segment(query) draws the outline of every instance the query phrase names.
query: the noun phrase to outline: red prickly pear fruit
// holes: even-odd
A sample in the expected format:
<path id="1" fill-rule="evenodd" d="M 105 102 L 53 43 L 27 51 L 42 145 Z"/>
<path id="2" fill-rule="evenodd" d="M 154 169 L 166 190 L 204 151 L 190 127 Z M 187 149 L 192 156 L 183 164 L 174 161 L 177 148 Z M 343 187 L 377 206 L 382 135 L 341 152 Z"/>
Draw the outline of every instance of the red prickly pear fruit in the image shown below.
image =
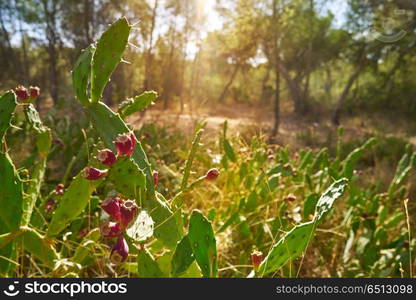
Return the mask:
<path id="1" fill-rule="evenodd" d="M 113 165 L 116 161 L 117 160 L 116 156 L 111 150 L 107 149 L 104 149 L 99 151 L 97 156 L 98 162 L 99 160 L 101 164 L 109 166 Z"/>
<path id="2" fill-rule="evenodd" d="M 54 205 L 55 207 L 56 201 L 52 199 L 50 200 L 48 200 L 45 204 L 45 213 L 50 213 L 53 209 Z"/>
<path id="3" fill-rule="evenodd" d="M 219 175 L 219 170 L 215 168 L 213 168 L 209 170 L 208 171 L 206 174 L 205 178 L 209 180 L 213 180 L 217 179 L 217 178 Z"/>
<path id="4" fill-rule="evenodd" d="M 62 184 L 58 184 L 55 189 L 55 194 L 58 195 L 63 195 L 64 191 L 64 185 Z"/>
<path id="5" fill-rule="evenodd" d="M 120 207 L 121 219 L 121 223 L 126 229 L 130 223 L 137 217 L 139 208 L 135 202 L 131 200 L 127 200 L 122 203 Z"/>
<path id="6" fill-rule="evenodd" d="M 111 250 L 110 259 L 113 264 L 120 264 L 127 260 L 127 259 L 129 252 L 129 247 L 126 241 L 123 236 L 120 236 L 117 241 L 116 243 Z"/>
<path id="7" fill-rule="evenodd" d="M 25 87 L 20 85 L 21 86 L 16 87 L 15 89 L 15 93 L 20 101 L 27 101 L 30 97 L 30 95 L 28 91 Z"/>
<path id="8" fill-rule="evenodd" d="M 124 133 L 126 134 L 121 134 L 117 136 L 116 140 L 114 142 L 117 153 L 120 156 L 131 156 L 133 152 L 135 147 L 136 141 L 135 137 L 133 133 Z"/>
<path id="9" fill-rule="evenodd" d="M 257 270 L 261 263 L 263 259 L 263 255 L 262 252 L 256 251 L 256 250 L 251 253 L 251 258 L 254 269 Z"/>
<path id="10" fill-rule="evenodd" d="M 30 98 L 32 98 L 34 100 L 38 98 L 40 94 L 40 89 L 41 88 L 37 87 L 30 86 L 29 89 Z"/>
<path id="11" fill-rule="evenodd" d="M 159 181 L 159 173 L 157 171 L 153 171 L 152 175 L 153 177 L 154 186 L 158 185 Z"/>
<path id="12" fill-rule="evenodd" d="M 109 214 L 112 219 L 119 222 L 121 221 L 121 214 L 120 209 L 121 203 L 121 199 L 117 197 L 110 197 L 103 202 L 101 203 L 101 207 L 105 212 Z"/>
<path id="13" fill-rule="evenodd" d="M 107 221 L 100 226 L 100 231 L 102 236 L 108 238 L 113 238 L 121 235 L 123 232 L 119 223 Z"/>
<path id="14" fill-rule="evenodd" d="M 90 167 L 89 167 L 84 170 L 84 175 L 86 179 L 91 180 L 97 180 L 105 177 L 108 175 L 108 171 L 106 170 L 101 170 L 96 168 Z"/>

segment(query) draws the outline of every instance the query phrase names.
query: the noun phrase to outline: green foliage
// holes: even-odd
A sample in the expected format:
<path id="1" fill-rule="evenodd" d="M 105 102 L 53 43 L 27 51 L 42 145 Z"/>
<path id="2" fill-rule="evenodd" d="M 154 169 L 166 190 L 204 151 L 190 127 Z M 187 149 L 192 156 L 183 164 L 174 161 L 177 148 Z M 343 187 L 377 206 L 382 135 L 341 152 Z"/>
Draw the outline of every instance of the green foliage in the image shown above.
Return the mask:
<path id="1" fill-rule="evenodd" d="M 322 195 L 318 201 L 316 205 L 314 220 L 318 223 L 321 222 L 324 217 L 328 214 L 331 209 L 333 205 L 335 200 L 336 200 L 343 195 L 348 182 L 347 178 L 343 178 L 333 183 Z"/>
<path id="2" fill-rule="evenodd" d="M 27 251 L 32 255 L 37 258 L 50 268 L 52 269 L 55 267 L 55 263 L 59 258 L 59 257 L 52 245 L 50 241 L 46 240 L 44 237 L 34 230 L 28 229 L 29 230 L 23 229 L 23 233 L 18 237 L 24 246 Z"/>
<path id="3" fill-rule="evenodd" d="M 191 246 L 195 259 L 199 266 L 201 270 L 204 277 L 216 277 L 218 272 L 217 267 L 217 256 L 216 241 L 212 227 L 210 222 L 198 211 L 194 210 L 190 218 L 189 225 L 189 230 L 188 234 L 189 242 Z"/>
<path id="4" fill-rule="evenodd" d="M 166 277 L 160 269 L 158 265 L 150 253 L 145 249 L 141 249 L 139 252 L 137 259 L 138 267 L 138 273 L 139 277 L 144 278 L 161 278 Z"/>
<path id="5" fill-rule="evenodd" d="M 189 238 L 186 234 L 182 239 L 177 245 L 171 261 L 171 272 L 173 277 L 177 277 L 187 271 L 188 269 L 195 260 L 193 254 L 191 245 L 189 239 Z"/>
<path id="6" fill-rule="evenodd" d="M 298 257 L 304 252 L 313 236 L 317 226 L 332 207 L 335 201 L 342 196 L 348 181 L 347 179 L 342 179 L 333 183 L 323 194 L 317 202 L 315 215 L 313 221 L 305 223 L 295 226 L 292 230 L 287 233 L 274 245 L 261 264 L 259 268 L 258 273 L 262 275 L 274 272 L 281 268 L 286 262 L 295 260 Z"/>
<path id="7" fill-rule="evenodd" d="M 95 103 L 99 101 L 101 97 L 105 87 L 117 65 L 121 62 L 123 53 L 127 45 L 131 27 L 128 23 L 127 19 L 123 17 L 112 24 L 102 35 L 98 42 L 92 57 L 91 72 L 91 102 Z M 84 83 L 81 87 L 85 87 Z"/>
<path id="8" fill-rule="evenodd" d="M 72 262 L 79 264 L 83 266 L 87 264 L 85 262 L 88 257 L 92 257 L 93 255 L 92 251 L 94 246 L 101 236 L 98 228 L 91 230 L 83 239 L 80 244 L 76 249 L 72 258 L 71 259 Z"/>
<path id="9" fill-rule="evenodd" d="M 50 223 L 48 227 L 47 234 L 48 237 L 53 237 L 57 235 L 64 230 L 68 226 L 70 222 L 76 219 L 82 212 L 88 204 L 90 200 L 92 192 L 94 191 L 98 183 L 96 182 L 85 179 L 83 171 L 74 178 L 67 190 L 61 199 L 59 205 L 57 209 L 54 213 Z"/>
<path id="10" fill-rule="evenodd" d="M 137 165 L 129 156 L 124 158 L 119 158 L 115 164 L 111 166 L 109 173 L 109 178 L 114 184 L 118 191 L 122 194 L 129 199 L 141 199 L 140 195 L 144 194 L 145 197 L 145 193 L 140 193 L 145 190 L 146 182 L 146 178 L 143 172 Z"/>
<path id="11" fill-rule="evenodd" d="M 309 222 L 296 226 L 277 242 L 270 251 L 266 257 L 263 261 L 259 268 L 258 273 L 262 276 L 271 272 L 274 272 L 279 269 L 287 262 L 290 260 L 294 260 L 305 251 L 309 241 L 312 237 L 315 227 L 315 222 Z"/>
<path id="12" fill-rule="evenodd" d="M 17 231 L 20 225 L 23 212 L 23 184 L 8 154 L 4 154 L 0 152 L 0 180 L 2 187 L 0 190 L 0 204 L 2 208 L 0 211 L 0 218 L 5 224 L 9 232 Z"/>
<path id="13" fill-rule="evenodd" d="M 95 45 L 91 45 L 84 50 L 79 57 L 72 72 L 72 77 L 73 85 L 75 89 L 76 95 L 79 101 L 85 106 L 89 105 L 90 102 L 88 92 L 88 85 L 91 80 L 90 75 L 91 77 L 91 62 L 93 55 L 95 51 Z"/>
<path id="14" fill-rule="evenodd" d="M 16 98 L 15 94 L 11 91 L 9 91 L 1 96 L 0 99 L 0 140 L 2 140 L 7 130 L 10 126 L 10 122 L 17 104 L 16 102 Z"/>
<path id="15" fill-rule="evenodd" d="M 153 91 L 149 91 L 141 94 L 131 99 L 129 99 L 121 103 L 119 108 L 118 111 L 123 118 L 145 109 L 149 106 L 154 104 L 154 102 L 157 97 L 157 93 Z"/>

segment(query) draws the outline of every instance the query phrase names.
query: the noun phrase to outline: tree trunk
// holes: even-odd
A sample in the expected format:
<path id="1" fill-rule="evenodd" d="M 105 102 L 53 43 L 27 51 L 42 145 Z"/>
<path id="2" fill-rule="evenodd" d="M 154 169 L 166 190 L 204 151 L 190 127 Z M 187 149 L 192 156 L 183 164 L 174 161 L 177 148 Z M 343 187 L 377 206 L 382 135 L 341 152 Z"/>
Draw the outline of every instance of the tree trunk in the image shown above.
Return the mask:
<path id="1" fill-rule="evenodd" d="M 274 28 L 272 28 L 274 35 L 274 61 L 275 83 L 275 92 L 274 115 L 274 124 L 272 132 L 272 137 L 274 137 L 278 134 L 280 125 L 280 64 L 281 66 L 280 57 L 279 40 L 278 23 L 277 0 L 273 0 L 273 21 L 272 23 Z"/>
<path id="2" fill-rule="evenodd" d="M 151 25 L 149 41 L 148 48 L 145 55 L 145 71 L 144 86 L 144 90 L 148 90 L 151 86 L 151 82 L 152 72 L 151 72 L 153 61 L 152 55 L 153 43 L 153 37 L 155 26 L 157 9 L 159 0 L 155 0 L 154 6 L 153 8 Z"/>
<path id="3" fill-rule="evenodd" d="M 50 76 L 50 80 L 49 80 L 51 84 L 50 89 L 51 96 L 53 100 L 54 104 L 57 104 L 59 97 L 59 82 L 58 59 L 58 52 L 56 48 L 59 40 L 57 32 L 57 24 L 56 20 L 57 8 L 57 4 L 56 0 L 51 0 L 50 2 L 47 0 L 42 1 L 46 21 L 46 36 L 48 41 L 47 50 L 48 51 L 50 68 L 49 70 Z M 51 3 L 51 7 L 49 7 L 49 3 Z"/>
<path id="4" fill-rule="evenodd" d="M 271 71 L 271 67 L 270 64 L 267 64 L 266 68 L 266 72 L 262 80 L 261 90 L 259 102 L 262 103 L 266 103 L 266 95 L 267 83 L 269 80 Z"/>
<path id="5" fill-rule="evenodd" d="M 352 86 L 357 79 L 364 68 L 363 63 L 361 63 L 351 75 L 347 82 L 347 83 L 337 101 L 332 117 L 332 122 L 333 124 L 338 126 L 340 124 L 340 120 L 341 110 L 344 103 Z"/>
<path id="6" fill-rule="evenodd" d="M 229 80 L 225 86 L 224 87 L 218 99 L 218 102 L 222 103 L 225 99 L 226 95 L 228 91 L 228 90 L 232 84 L 235 79 L 236 76 L 240 67 L 240 64 L 237 63 L 234 68 L 233 72 Z"/>
<path id="7" fill-rule="evenodd" d="M 302 98 L 302 92 L 296 81 L 291 78 L 289 73 L 283 63 L 280 63 L 279 68 L 279 70 L 281 74 L 284 78 L 287 84 L 289 91 L 289 92 L 294 103 L 294 110 L 295 114 L 300 115 L 304 113 L 306 109 Z"/>

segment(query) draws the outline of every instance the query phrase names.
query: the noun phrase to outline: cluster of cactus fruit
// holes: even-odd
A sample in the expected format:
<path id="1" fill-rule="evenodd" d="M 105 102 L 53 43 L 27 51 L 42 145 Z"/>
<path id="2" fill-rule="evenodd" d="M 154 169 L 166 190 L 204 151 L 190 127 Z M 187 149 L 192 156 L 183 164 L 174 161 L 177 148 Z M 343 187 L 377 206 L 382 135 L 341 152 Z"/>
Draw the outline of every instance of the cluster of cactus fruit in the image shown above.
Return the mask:
<path id="1" fill-rule="evenodd" d="M 101 183 L 107 182 L 118 191 L 118 196 L 111 195 L 99 206 L 110 218 L 99 226 L 103 238 L 116 239 L 109 256 L 112 263 L 119 264 L 126 261 L 129 255 L 129 242 L 140 245 L 137 256 L 137 272 L 141 277 L 181 276 L 196 262 L 203 277 L 214 277 L 218 276 L 216 240 L 211 222 L 198 210 L 194 210 L 186 222 L 181 209 L 188 192 L 204 181 L 215 181 L 219 175 L 219 170 L 215 168 L 208 170 L 206 174 L 193 182 L 188 183 L 192 162 L 202 134 L 202 129 L 197 132 L 187 159 L 180 189 L 170 202 L 154 189 L 159 184 L 159 174 L 151 166 L 140 142 L 122 118 L 149 106 L 157 95 L 153 92 L 147 92 L 123 103 L 117 113 L 100 101 L 104 89 L 126 48 L 131 27 L 125 18 L 121 18 L 110 26 L 101 37 L 96 45 L 89 46 L 80 56 L 72 73 L 76 96 L 90 116 L 94 127 L 105 146 L 96 154 L 96 159 L 103 167 L 97 169 L 95 161 L 81 171 L 66 188 L 61 183 L 54 189 L 59 201 L 51 200 L 44 203 L 46 212 L 50 212 L 57 206 L 52 215 L 44 236 L 30 222 L 33 208 L 39 201 L 39 196 L 46 165 L 46 159 L 52 142 L 50 130 L 42 124 L 31 102 L 39 96 L 39 89 L 19 87 L 13 92 L 6 93 L 0 100 L 0 113 L 0 138 L 2 139 L 10 123 L 16 104 L 16 97 L 28 106 L 26 115 L 37 134 L 37 145 L 39 156 L 39 166 L 34 170 L 29 184 L 23 188 L 23 184 L 7 153 L 0 152 L 0 181 L 7 187 L 0 191 L 0 205 L 7 205 L 0 215 L 0 228 L 8 229 L 0 231 L 0 251 L 10 251 L 1 255 L 10 256 L 20 238 L 25 249 L 55 272 L 62 271 L 62 264 L 56 264 L 63 259 L 54 247 L 54 242 L 73 221 L 77 219 L 87 206 L 93 193 Z M 317 224 L 332 206 L 333 202 L 342 195 L 348 181 L 341 179 L 333 184 L 318 201 L 314 221 L 296 226 L 276 243 L 265 258 L 258 251 L 252 254 L 253 269 L 261 275 L 275 271 L 288 261 L 297 257 L 305 250 L 308 241 L 315 231 Z M 172 252 L 170 274 L 163 273 L 150 252 L 143 245 L 151 235 Z M 83 242 L 70 261 L 81 262 L 88 254 Z M 93 231 L 84 238 L 96 239 Z M 189 223 L 188 231 L 184 232 L 184 222 Z M 230 161 L 236 160 L 230 153 Z"/>
<path id="2" fill-rule="evenodd" d="M 133 133 L 127 133 L 123 134 L 120 134 L 114 142 L 115 147 L 117 152 L 117 155 L 109 149 L 100 150 L 97 156 L 97 160 L 102 164 L 106 166 L 110 167 L 117 162 L 117 157 L 130 157 L 133 153 L 136 143 L 136 139 Z M 103 170 L 93 167 L 89 167 L 84 170 L 84 175 L 86 179 L 91 180 L 98 180 L 103 178 L 108 175 L 108 170 Z"/>
<path id="3" fill-rule="evenodd" d="M 117 241 L 113 247 L 110 255 L 110 259 L 115 265 L 123 262 L 127 259 L 129 251 L 128 245 L 123 235 L 126 229 L 137 216 L 138 214 L 139 208 L 133 200 L 123 200 L 118 197 L 110 197 L 101 204 L 101 208 L 111 217 L 112 221 L 106 221 L 100 226 L 100 230 L 103 237 L 108 238 L 117 238 Z"/>
<path id="4" fill-rule="evenodd" d="M 39 87 L 30 86 L 28 90 L 25 86 L 17 86 L 14 91 L 18 99 L 21 103 L 30 103 L 34 101 L 38 98 L 40 94 L 40 90 Z"/>

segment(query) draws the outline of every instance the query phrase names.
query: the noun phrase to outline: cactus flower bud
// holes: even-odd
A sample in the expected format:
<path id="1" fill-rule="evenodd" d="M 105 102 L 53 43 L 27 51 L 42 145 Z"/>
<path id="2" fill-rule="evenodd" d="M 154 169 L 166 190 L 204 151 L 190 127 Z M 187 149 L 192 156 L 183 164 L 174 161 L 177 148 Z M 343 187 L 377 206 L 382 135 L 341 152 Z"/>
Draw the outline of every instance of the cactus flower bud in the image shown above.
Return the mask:
<path id="1" fill-rule="evenodd" d="M 30 98 L 32 98 L 34 100 L 38 98 L 40 94 L 40 90 L 39 87 L 35 87 L 31 86 L 29 88 Z"/>
<path id="2" fill-rule="evenodd" d="M 135 137 L 133 133 L 126 133 L 124 134 L 119 134 L 117 138 L 114 143 L 116 148 L 117 154 L 120 156 L 131 156 L 133 152 L 135 147 L 136 141 Z"/>
<path id="3" fill-rule="evenodd" d="M 55 207 L 56 201 L 52 199 L 50 200 L 48 200 L 45 204 L 45 213 L 50 213 L 53 209 L 54 205 Z"/>
<path id="4" fill-rule="evenodd" d="M 256 250 L 251 253 L 251 258 L 254 269 L 257 270 L 261 263 L 263 259 L 263 255 L 262 252 L 256 251 Z"/>
<path id="5" fill-rule="evenodd" d="M 64 185 L 62 184 L 58 184 L 55 189 L 55 194 L 58 195 L 63 195 L 64 191 Z"/>
<path id="6" fill-rule="evenodd" d="M 30 95 L 27 89 L 23 86 L 19 86 L 15 88 L 15 93 L 20 101 L 27 101 L 30 97 Z"/>
<path id="7" fill-rule="evenodd" d="M 111 197 L 102 202 L 101 207 L 105 212 L 109 214 L 112 219 L 116 221 L 121 221 L 121 214 L 120 209 L 121 203 L 121 199 L 117 197 Z"/>
<path id="8" fill-rule="evenodd" d="M 113 222 L 104 222 L 100 227 L 100 231 L 102 236 L 104 237 L 111 238 L 116 237 L 122 234 L 123 232 L 119 223 Z"/>
<path id="9" fill-rule="evenodd" d="M 127 200 L 122 203 L 120 207 L 121 219 L 121 223 L 125 228 L 137 217 L 139 208 L 135 202 L 131 200 Z"/>
<path id="10" fill-rule="evenodd" d="M 129 248 L 127 243 L 123 236 L 120 236 L 117 241 L 115 245 L 113 247 L 110 255 L 110 259 L 112 263 L 117 264 L 123 263 L 127 259 L 129 252 Z"/>
<path id="11" fill-rule="evenodd" d="M 111 150 L 107 149 L 102 149 L 104 150 L 100 150 L 97 156 L 98 162 L 99 160 L 101 164 L 109 166 L 113 165 L 116 161 L 116 156 Z"/>
<path id="12" fill-rule="evenodd" d="M 209 170 L 208 171 L 206 174 L 205 178 L 209 180 L 215 180 L 219 175 L 219 170 L 215 168 L 213 168 Z"/>
<path id="13" fill-rule="evenodd" d="M 108 175 L 108 171 L 106 170 L 102 170 L 95 168 L 89 167 L 84 170 L 84 175 L 86 179 L 91 180 L 97 180 L 107 176 Z"/>
<path id="14" fill-rule="evenodd" d="M 153 181 L 155 186 L 158 185 L 159 181 L 159 173 L 157 171 L 153 171 L 152 175 L 153 177 Z"/>

